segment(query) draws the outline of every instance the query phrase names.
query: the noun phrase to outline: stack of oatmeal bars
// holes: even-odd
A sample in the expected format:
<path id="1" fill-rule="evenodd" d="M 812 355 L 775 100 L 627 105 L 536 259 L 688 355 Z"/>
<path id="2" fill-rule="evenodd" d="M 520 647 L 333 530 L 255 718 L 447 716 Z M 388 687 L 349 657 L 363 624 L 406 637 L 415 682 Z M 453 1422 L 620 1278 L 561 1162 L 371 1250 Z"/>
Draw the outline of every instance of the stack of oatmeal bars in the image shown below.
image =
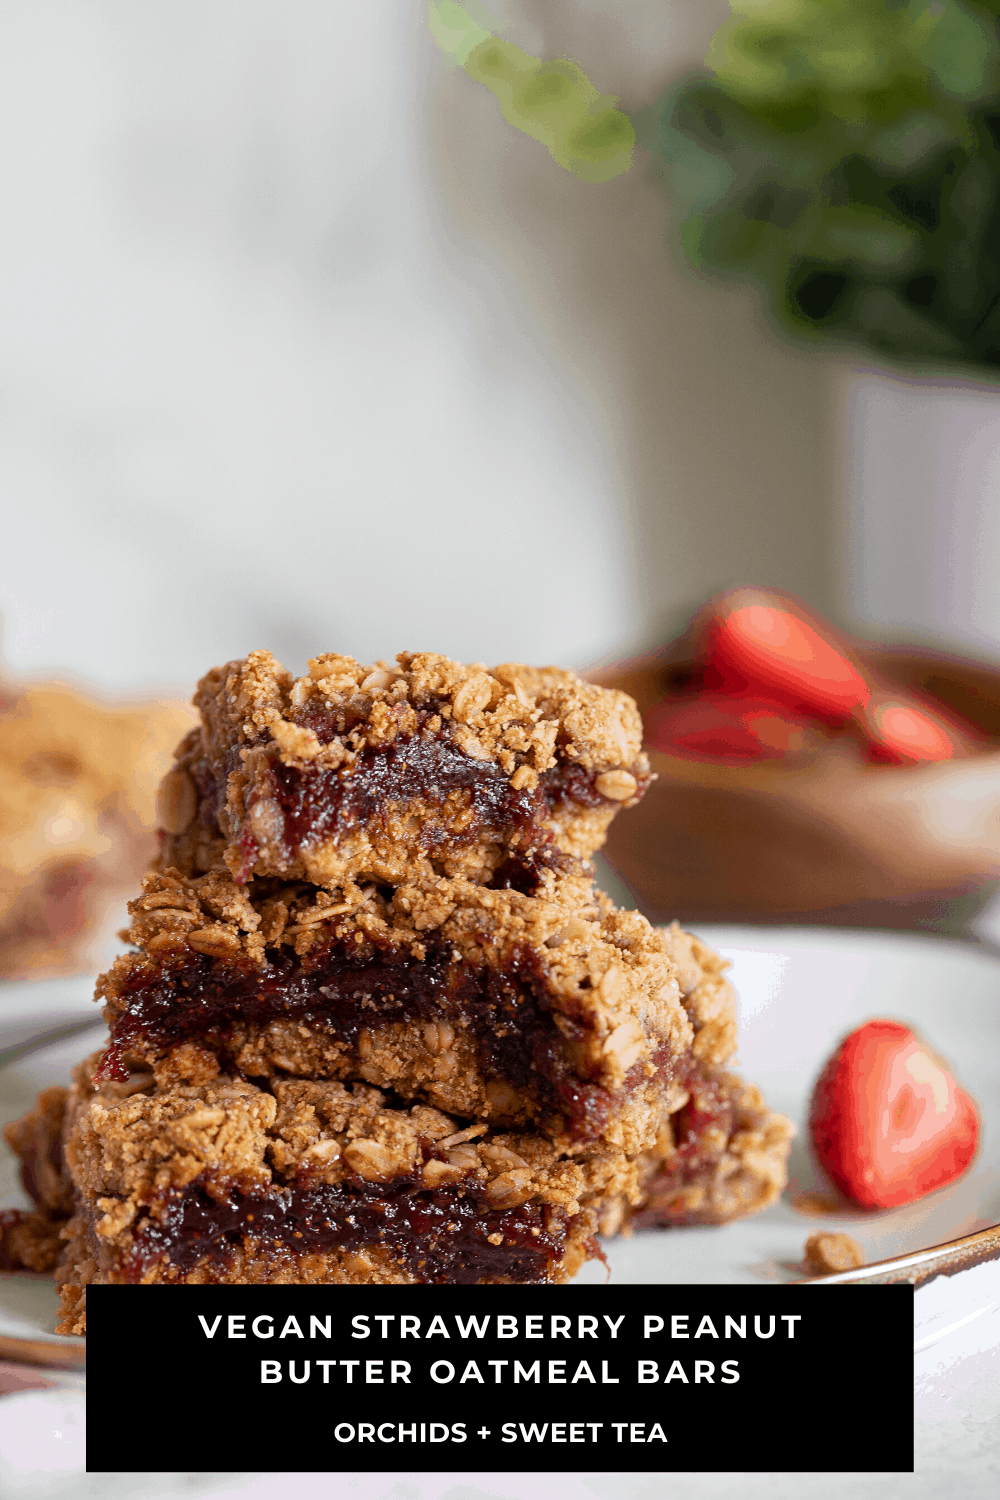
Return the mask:
<path id="1" fill-rule="evenodd" d="M 600 1251 L 596 1237 L 634 1225 L 721 1222 L 772 1203 L 783 1187 L 791 1125 L 767 1110 L 757 1089 L 723 1070 L 736 1049 L 735 1003 L 722 962 L 695 938 L 617 909 L 595 886 L 591 859 L 617 811 L 636 804 L 650 778 L 633 700 L 553 668 L 465 666 L 434 654 L 401 654 L 392 668 L 324 654 L 296 681 L 265 651 L 209 672 L 195 695 L 202 723 L 185 738 L 161 790 L 162 855 L 131 906 L 130 949 L 99 982 L 111 1044 L 81 1067 L 69 1092 L 50 1090 L 9 1134 L 39 1205 L 38 1238 L 63 1216 L 62 1332 L 83 1331 L 89 1282 L 496 1283 L 563 1282 Z"/>

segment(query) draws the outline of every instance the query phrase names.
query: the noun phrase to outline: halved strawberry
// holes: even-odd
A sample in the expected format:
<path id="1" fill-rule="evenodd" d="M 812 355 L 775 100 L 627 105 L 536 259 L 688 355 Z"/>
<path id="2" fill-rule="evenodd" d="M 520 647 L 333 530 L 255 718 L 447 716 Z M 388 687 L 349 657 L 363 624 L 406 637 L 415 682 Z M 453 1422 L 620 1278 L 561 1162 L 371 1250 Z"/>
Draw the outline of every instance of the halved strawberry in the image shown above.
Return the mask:
<path id="1" fill-rule="evenodd" d="M 652 706 L 644 715 L 644 740 L 649 747 L 673 755 L 735 763 L 784 758 L 802 751 L 809 737 L 818 738 L 811 726 L 772 702 L 705 691 L 696 698 L 668 698 Z"/>
<path id="2" fill-rule="evenodd" d="M 872 691 L 861 669 L 851 660 L 846 642 L 841 643 L 833 629 L 811 613 L 801 601 L 765 590 L 739 589 L 715 599 L 692 629 L 691 648 L 703 668 L 704 686 L 729 692 L 769 698 L 795 713 L 803 714 L 832 726 L 842 725 L 867 704 Z"/>
<path id="3" fill-rule="evenodd" d="M 810 1112 L 810 1133 L 815 1153 L 837 1188 L 864 1208 L 894 1207 L 914 1201 L 962 1176 L 977 1152 L 978 1122 L 975 1104 L 912 1031 L 895 1020 L 871 1020 L 846 1037 L 826 1064 L 815 1087 Z"/>

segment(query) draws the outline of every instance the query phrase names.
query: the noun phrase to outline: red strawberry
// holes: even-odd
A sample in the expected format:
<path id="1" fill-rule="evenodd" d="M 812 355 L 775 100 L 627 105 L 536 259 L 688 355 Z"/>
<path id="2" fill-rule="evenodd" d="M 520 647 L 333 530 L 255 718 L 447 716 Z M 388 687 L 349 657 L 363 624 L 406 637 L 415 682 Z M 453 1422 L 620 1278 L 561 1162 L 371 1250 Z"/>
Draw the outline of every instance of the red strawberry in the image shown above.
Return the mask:
<path id="1" fill-rule="evenodd" d="M 861 727 L 869 759 L 876 762 L 901 765 L 923 762 L 939 762 L 970 753 L 976 748 L 969 728 L 915 697 L 905 694 L 876 693 L 862 716 Z"/>
<path id="2" fill-rule="evenodd" d="M 913 1032 L 895 1020 L 870 1020 L 848 1036 L 829 1059 L 815 1087 L 810 1114 L 810 1133 L 815 1153 L 836 1187 L 865 1208 L 894 1207 L 914 1201 L 958 1178 L 968 1167 L 977 1149 L 978 1121 L 974 1103 Z"/>
<path id="3" fill-rule="evenodd" d="M 834 726 L 846 723 L 871 698 L 869 683 L 834 636 L 832 628 L 810 623 L 806 607 L 795 600 L 766 592 L 742 589 L 718 599 L 695 628 L 691 646 L 703 666 L 705 687 L 770 698 L 788 709 Z"/>
<path id="4" fill-rule="evenodd" d="M 745 762 L 766 759 L 781 759 L 802 749 L 812 728 L 772 702 L 707 692 L 695 698 L 669 698 L 654 705 L 644 716 L 645 739 L 648 746 L 670 754 L 732 762 Z"/>

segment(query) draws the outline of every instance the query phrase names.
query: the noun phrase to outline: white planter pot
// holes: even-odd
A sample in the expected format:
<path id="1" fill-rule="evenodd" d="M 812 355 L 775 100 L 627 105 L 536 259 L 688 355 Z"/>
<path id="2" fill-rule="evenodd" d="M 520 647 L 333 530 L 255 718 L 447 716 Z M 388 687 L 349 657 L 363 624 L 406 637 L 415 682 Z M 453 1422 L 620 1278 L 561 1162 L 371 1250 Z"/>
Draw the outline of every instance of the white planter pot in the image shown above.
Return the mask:
<path id="1" fill-rule="evenodd" d="M 856 367 L 842 377 L 840 410 L 844 421 L 846 484 L 844 605 L 847 619 L 862 635 L 894 642 L 910 641 L 976 658 L 995 660 L 1000 656 L 1000 384 L 950 378 L 931 379 Z M 975 935 L 1000 943 L 1000 897 L 989 887 L 956 903 L 945 917 L 929 924 L 956 932 L 968 924 Z"/>
<path id="2" fill-rule="evenodd" d="M 889 640 L 911 640 L 980 657 L 1000 657 L 1000 384 L 909 378 L 880 372 L 854 370 L 846 381 L 843 410 L 846 421 L 847 511 L 845 602 L 861 633 Z"/>

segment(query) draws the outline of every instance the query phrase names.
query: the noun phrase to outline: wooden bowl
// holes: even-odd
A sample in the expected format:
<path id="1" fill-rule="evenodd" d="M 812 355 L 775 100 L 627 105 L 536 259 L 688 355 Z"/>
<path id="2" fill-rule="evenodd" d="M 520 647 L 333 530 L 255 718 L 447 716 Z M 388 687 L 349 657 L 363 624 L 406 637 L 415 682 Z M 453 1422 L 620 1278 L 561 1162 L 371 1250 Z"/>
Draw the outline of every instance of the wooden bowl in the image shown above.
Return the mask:
<path id="1" fill-rule="evenodd" d="M 641 804 L 613 822 L 604 855 L 651 919 L 789 921 L 802 920 L 899 927 L 961 928 L 1000 882 L 1000 670 L 938 653 L 859 649 L 864 665 L 883 683 L 918 691 L 963 716 L 988 739 L 987 749 L 969 758 L 927 766 L 896 767 L 861 764 L 849 739 L 831 741 L 830 748 L 806 762 L 768 762 L 736 767 L 649 751 L 656 778 Z M 629 692 L 644 712 L 669 693 L 682 691 L 692 671 L 671 648 L 594 674 L 594 680 Z"/>

